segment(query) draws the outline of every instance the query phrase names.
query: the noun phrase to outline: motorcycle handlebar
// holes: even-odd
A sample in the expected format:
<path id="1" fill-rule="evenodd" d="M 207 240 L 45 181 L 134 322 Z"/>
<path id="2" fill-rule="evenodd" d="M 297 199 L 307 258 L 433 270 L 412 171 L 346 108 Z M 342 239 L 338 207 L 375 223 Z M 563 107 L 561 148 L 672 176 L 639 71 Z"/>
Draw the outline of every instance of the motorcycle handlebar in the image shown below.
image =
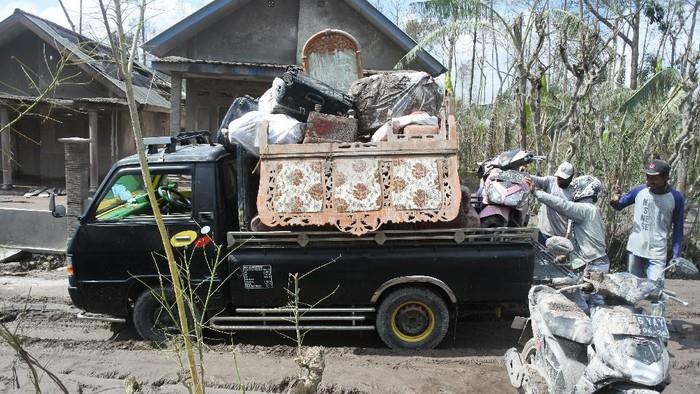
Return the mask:
<path id="1" fill-rule="evenodd" d="M 677 302 L 678 302 L 684 306 L 689 306 L 689 303 L 677 297 L 676 297 L 675 293 L 671 291 L 664 290 L 662 291 L 666 297 Z"/>
<path id="2" fill-rule="evenodd" d="M 590 283 L 581 283 L 577 284 L 563 287 L 556 290 L 560 293 L 575 289 L 579 289 L 583 290 L 590 291 L 594 289 L 594 286 Z"/>

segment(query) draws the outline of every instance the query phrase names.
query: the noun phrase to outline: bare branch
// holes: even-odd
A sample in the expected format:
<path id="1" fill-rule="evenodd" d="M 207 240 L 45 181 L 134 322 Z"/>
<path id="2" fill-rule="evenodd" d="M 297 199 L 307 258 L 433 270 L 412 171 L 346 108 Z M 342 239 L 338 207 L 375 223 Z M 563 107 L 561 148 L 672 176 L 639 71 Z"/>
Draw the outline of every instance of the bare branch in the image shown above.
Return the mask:
<path id="1" fill-rule="evenodd" d="M 67 20 L 70 26 L 72 31 L 75 33 L 76 31 L 75 26 L 67 11 L 67 10 L 64 5 L 63 0 L 58 0 L 60 5 Z"/>

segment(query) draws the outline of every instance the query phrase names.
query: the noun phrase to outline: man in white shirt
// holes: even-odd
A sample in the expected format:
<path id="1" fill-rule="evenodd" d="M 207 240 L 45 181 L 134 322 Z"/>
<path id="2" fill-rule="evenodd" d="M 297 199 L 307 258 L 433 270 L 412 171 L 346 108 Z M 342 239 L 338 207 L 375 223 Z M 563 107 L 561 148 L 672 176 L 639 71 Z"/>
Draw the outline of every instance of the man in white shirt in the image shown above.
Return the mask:
<path id="1" fill-rule="evenodd" d="M 553 176 L 547 176 L 543 177 L 535 176 L 531 176 L 536 188 L 554 196 L 570 201 L 573 193 L 573 187 L 570 186 L 574 175 L 574 168 L 572 164 L 567 162 L 562 162 Z M 544 204 L 540 208 L 538 216 L 538 230 L 539 228 L 538 240 L 541 244 L 545 244 L 547 239 L 552 236 L 565 236 L 567 232 L 568 220 L 548 205 Z"/>
<path id="2" fill-rule="evenodd" d="M 684 196 L 669 185 L 670 165 L 662 160 L 653 160 L 645 167 L 646 183 L 638 185 L 622 196 L 618 193 L 614 194 L 610 202 L 612 207 L 617 211 L 634 204 L 633 223 L 632 230 L 627 243 L 628 259 L 628 269 L 631 274 L 657 281 L 663 286 L 664 276 L 664 270 L 667 264 L 669 236 L 671 234 L 671 258 L 680 257 L 682 249 L 684 218 Z M 660 304 L 662 313 L 664 304 Z"/>

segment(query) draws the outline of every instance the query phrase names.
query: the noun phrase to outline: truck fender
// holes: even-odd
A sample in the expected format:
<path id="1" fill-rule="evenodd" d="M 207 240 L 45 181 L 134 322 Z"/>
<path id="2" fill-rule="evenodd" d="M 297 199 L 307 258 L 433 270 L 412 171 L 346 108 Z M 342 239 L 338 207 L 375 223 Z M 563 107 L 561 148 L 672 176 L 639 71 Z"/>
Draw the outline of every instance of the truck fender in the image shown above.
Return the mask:
<path id="1" fill-rule="evenodd" d="M 453 304 L 457 302 L 456 296 L 449 286 L 441 280 L 433 277 L 421 275 L 413 275 L 409 276 L 406 276 L 394 278 L 389 280 L 384 283 L 375 291 L 370 300 L 372 304 L 376 303 L 384 292 L 390 288 L 396 285 L 416 283 L 424 283 L 436 286 L 443 290 L 449 299 Z"/>

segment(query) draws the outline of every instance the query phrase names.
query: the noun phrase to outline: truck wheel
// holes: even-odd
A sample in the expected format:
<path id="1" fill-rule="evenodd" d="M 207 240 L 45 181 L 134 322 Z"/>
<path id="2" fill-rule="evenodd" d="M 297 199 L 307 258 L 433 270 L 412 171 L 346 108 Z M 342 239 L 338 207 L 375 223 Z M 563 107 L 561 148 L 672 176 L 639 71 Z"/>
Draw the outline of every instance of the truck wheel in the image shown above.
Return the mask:
<path id="1" fill-rule="evenodd" d="M 145 290 L 136 300 L 132 316 L 133 323 L 138 333 L 144 340 L 163 343 L 171 336 L 179 334 L 178 314 L 174 290 L 169 287 Z M 191 333 L 194 328 L 194 320 L 188 311 L 188 320 Z"/>
<path id="2" fill-rule="evenodd" d="M 439 345 L 444 338 L 449 328 L 449 312 L 443 299 L 432 291 L 416 287 L 408 287 L 393 291 L 382 301 L 377 312 L 376 325 L 377 332 L 384 343 L 392 349 L 432 349 Z"/>

